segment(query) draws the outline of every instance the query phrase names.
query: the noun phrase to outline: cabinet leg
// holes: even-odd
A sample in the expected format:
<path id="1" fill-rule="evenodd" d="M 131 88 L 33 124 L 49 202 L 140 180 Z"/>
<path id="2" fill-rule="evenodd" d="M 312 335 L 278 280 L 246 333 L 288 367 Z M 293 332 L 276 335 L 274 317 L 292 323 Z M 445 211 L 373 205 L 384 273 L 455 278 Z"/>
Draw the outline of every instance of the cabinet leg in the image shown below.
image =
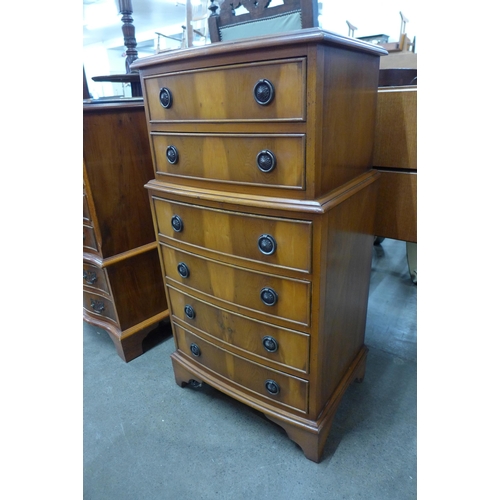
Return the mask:
<path id="1" fill-rule="evenodd" d="M 180 387 L 201 385 L 201 379 L 211 386 L 260 411 L 270 420 L 284 429 L 290 439 L 296 443 L 303 451 L 305 457 L 314 462 L 319 463 L 339 404 L 345 392 L 353 381 L 362 381 L 365 373 L 366 360 L 368 349 L 363 345 L 359 352 L 349 367 L 332 396 L 321 412 L 317 420 L 311 420 L 284 412 L 275 412 L 267 406 L 262 405 L 253 399 L 242 395 L 230 385 L 220 378 L 201 368 L 199 373 L 196 367 L 186 366 L 183 356 L 176 351 L 171 356 L 172 363 L 176 382 Z"/>
<path id="2" fill-rule="evenodd" d="M 161 334 L 164 335 L 169 331 L 166 327 L 166 319 L 160 320 L 165 315 L 164 313 L 157 315 L 159 321 L 150 322 L 146 321 L 137 326 L 124 331 L 121 331 L 115 324 L 111 324 L 108 320 L 104 320 L 88 314 L 83 310 L 83 320 L 93 325 L 106 331 L 113 342 L 117 353 L 123 361 L 128 362 L 143 354 L 147 350 L 152 346 L 145 347 L 145 341 L 153 330 L 157 330 L 157 328 L 163 328 Z"/>
<path id="3" fill-rule="evenodd" d="M 118 339 L 114 342 L 118 354 L 124 361 L 128 362 L 143 354 L 144 352 L 143 346 L 143 342 L 145 335 L 141 334 L 137 335 L 137 334 L 124 339 Z"/>
<path id="4" fill-rule="evenodd" d="M 117 339 L 114 343 L 118 354 L 124 361 L 128 362 L 145 353 L 145 341 L 149 334 L 159 326 L 159 323 L 154 323 L 125 337 Z"/>
<path id="5" fill-rule="evenodd" d="M 320 462 L 324 447 L 333 421 L 333 417 L 327 424 L 320 429 L 308 430 L 283 421 L 267 414 L 265 414 L 267 418 L 283 428 L 286 432 L 290 440 L 294 441 L 302 450 L 305 456 L 310 460 L 317 463 Z"/>
<path id="6" fill-rule="evenodd" d="M 144 351 L 142 346 L 142 342 L 145 335 L 142 335 L 140 331 L 138 335 L 131 335 L 125 338 L 121 338 L 122 332 L 118 329 L 111 325 L 101 322 L 96 325 L 106 330 L 114 345 L 117 353 L 123 361 L 128 362 L 143 354 Z"/>
<path id="7" fill-rule="evenodd" d="M 188 385 L 195 387 L 199 387 L 203 384 L 200 381 L 195 379 L 192 373 L 185 368 L 185 367 L 178 363 L 175 357 L 171 357 L 174 373 L 175 380 L 178 385 L 183 388 Z"/>
<path id="8" fill-rule="evenodd" d="M 360 361 L 357 366 L 354 375 L 354 381 L 358 383 L 362 383 L 364 379 L 366 368 L 366 358 L 367 360 L 366 354 L 369 350 L 367 348 L 366 351 L 364 355 L 360 360 Z"/>
<path id="9" fill-rule="evenodd" d="M 283 428 L 290 439 L 300 446 L 307 458 L 317 463 L 320 462 L 322 455 L 334 418 L 342 397 L 349 386 L 353 381 L 362 382 L 365 374 L 366 364 L 368 349 L 364 345 L 341 382 L 334 396 L 329 402 L 322 415 L 319 420 L 312 422 L 312 426 L 302 425 L 288 421 L 266 414 L 267 418 Z"/>

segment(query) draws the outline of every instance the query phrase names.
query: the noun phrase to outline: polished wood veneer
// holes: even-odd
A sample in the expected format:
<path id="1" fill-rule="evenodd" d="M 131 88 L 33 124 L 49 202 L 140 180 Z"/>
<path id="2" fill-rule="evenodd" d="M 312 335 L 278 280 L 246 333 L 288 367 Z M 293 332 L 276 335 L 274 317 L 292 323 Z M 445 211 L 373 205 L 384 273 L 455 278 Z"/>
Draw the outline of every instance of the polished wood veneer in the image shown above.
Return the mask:
<path id="1" fill-rule="evenodd" d="M 276 327 L 275 325 L 233 312 L 187 294 L 181 292 L 172 286 L 168 289 L 172 311 L 176 323 L 184 328 L 209 338 L 211 342 L 255 361 L 265 361 L 269 366 L 300 375 L 308 372 L 310 335 L 299 331 Z M 279 348 L 273 351 L 267 350 L 261 341 L 266 337 L 272 337 L 277 342 Z M 191 307 L 196 313 L 194 317 L 188 317 L 185 313 L 186 306 Z"/>
<path id="2" fill-rule="evenodd" d="M 117 104 L 88 104 L 83 107 L 84 183 L 83 206 L 83 319 L 107 331 L 120 357 L 127 362 L 143 353 L 143 342 L 146 336 L 169 316 L 161 275 L 161 268 L 156 245 L 154 229 L 150 219 L 149 199 L 143 187 L 154 175 L 142 102 L 124 103 Z"/>
<path id="3" fill-rule="evenodd" d="M 266 263 L 273 266 L 309 272 L 312 266 L 310 244 L 312 240 L 312 224 L 308 221 L 292 220 L 284 218 L 269 217 L 217 209 L 184 203 L 167 202 L 161 198 L 152 197 L 158 230 L 158 237 L 161 243 L 180 245 L 187 250 L 208 252 L 213 251 L 212 255 L 217 258 L 217 254 L 237 257 L 257 263 L 262 262 L 262 253 L 255 243 L 262 234 L 272 234 L 275 242 L 276 246 L 294 248 L 291 252 L 275 252 L 266 256 Z M 179 217 L 183 224 L 183 230 L 179 232 L 175 231 L 171 223 L 173 217 Z"/>
<path id="4" fill-rule="evenodd" d="M 305 186 L 304 168 L 305 162 L 305 134 L 286 135 L 270 134 L 265 135 L 249 134 L 176 134 L 156 133 L 151 136 L 154 150 L 158 178 L 164 177 L 166 182 L 173 177 L 186 180 L 193 179 L 227 183 L 229 188 L 235 185 L 251 187 L 249 186 L 273 187 L 292 190 L 302 190 Z M 256 160 L 256 155 L 262 148 L 271 150 L 275 156 L 277 164 L 286 165 L 287 169 L 275 169 L 269 173 L 253 168 Z M 174 147 L 180 152 L 178 161 L 174 164 L 169 163 L 164 153 L 169 146 Z M 245 168 L 235 169 L 231 167 L 237 162 Z"/>
<path id="5" fill-rule="evenodd" d="M 306 83 L 305 58 L 281 61 L 259 62 L 210 68 L 203 68 L 168 74 L 144 80 L 147 95 L 158 95 L 161 87 L 168 87 L 174 96 L 176 105 L 168 109 L 163 108 L 158 100 L 148 100 L 150 119 L 154 122 L 172 122 L 206 121 L 210 122 L 227 121 L 245 122 L 252 120 L 269 122 L 285 120 L 304 121 L 306 117 Z M 269 105 L 264 110 L 252 99 L 246 97 L 251 96 L 255 83 L 255 76 L 259 73 L 264 74 L 277 88 L 287 86 L 293 88 L 294 92 L 282 93 Z"/>
<path id="6" fill-rule="evenodd" d="M 396 239 L 414 243 L 417 243 L 417 86 L 402 86 L 398 87 L 379 88 L 376 128 L 374 150 L 374 167 L 378 169 L 381 174 L 380 185 L 375 223 L 375 231 L 378 236 Z"/>
<path id="7" fill-rule="evenodd" d="M 171 52 L 136 61 L 133 66 L 140 71 L 156 179 L 147 183 L 176 346 L 171 357 L 178 385 L 205 382 L 261 412 L 285 429 L 310 460 L 319 461 L 338 405 L 350 382 L 363 379 L 367 351 L 364 340 L 373 238 L 373 226 L 379 174 L 371 168 L 377 95 L 379 57 L 385 50 L 316 29 Z"/>

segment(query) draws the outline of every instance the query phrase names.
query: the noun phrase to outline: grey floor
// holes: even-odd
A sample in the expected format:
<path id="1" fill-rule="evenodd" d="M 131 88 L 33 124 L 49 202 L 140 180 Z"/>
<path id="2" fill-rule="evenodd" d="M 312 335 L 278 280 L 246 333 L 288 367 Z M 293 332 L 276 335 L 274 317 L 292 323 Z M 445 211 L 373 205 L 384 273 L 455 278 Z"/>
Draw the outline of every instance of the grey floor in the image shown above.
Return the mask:
<path id="1" fill-rule="evenodd" d="M 259 413 L 205 385 L 201 389 L 181 388 L 175 384 L 169 356 L 174 350 L 173 337 L 162 332 L 151 337 L 151 348 L 141 356 L 127 364 L 119 358 L 110 339 L 104 331 L 83 323 L 84 376 L 84 425 L 83 432 L 84 454 L 84 500 L 190 500 L 213 499 L 244 500 L 390 499 L 401 500 L 417 498 L 417 421 L 417 335 L 416 331 L 417 287 L 409 279 L 404 242 L 386 239 L 380 246 L 374 246 L 366 338 L 369 351 L 364 382 L 350 387 L 342 400 L 326 444 L 322 462 L 317 464 L 306 459 L 298 446 L 288 439 L 284 431 Z"/>

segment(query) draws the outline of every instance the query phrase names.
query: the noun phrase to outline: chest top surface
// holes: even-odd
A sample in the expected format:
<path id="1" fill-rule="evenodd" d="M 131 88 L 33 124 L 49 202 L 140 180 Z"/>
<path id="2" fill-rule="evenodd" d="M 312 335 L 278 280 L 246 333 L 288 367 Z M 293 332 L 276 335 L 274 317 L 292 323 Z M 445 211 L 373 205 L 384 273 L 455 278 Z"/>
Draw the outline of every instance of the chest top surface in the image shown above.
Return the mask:
<path id="1" fill-rule="evenodd" d="M 263 50 L 284 49 L 288 51 L 295 47 L 313 45 L 335 47 L 349 50 L 354 52 L 368 54 L 376 57 L 387 55 L 387 51 L 380 47 L 318 28 L 309 28 L 277 35 L 262 36 L 227 42 L 221 42 L 198 47 L 194 47 L 166 52 L 138 59 L 132 64 L 131 69 L 135 71 L 140 70 L 150 70 L 166 64 L 181 62 L 193 65 L 200 61 L 215 57 L 236 58 L 240 55 L 255 51 L 262 53 Z"/>

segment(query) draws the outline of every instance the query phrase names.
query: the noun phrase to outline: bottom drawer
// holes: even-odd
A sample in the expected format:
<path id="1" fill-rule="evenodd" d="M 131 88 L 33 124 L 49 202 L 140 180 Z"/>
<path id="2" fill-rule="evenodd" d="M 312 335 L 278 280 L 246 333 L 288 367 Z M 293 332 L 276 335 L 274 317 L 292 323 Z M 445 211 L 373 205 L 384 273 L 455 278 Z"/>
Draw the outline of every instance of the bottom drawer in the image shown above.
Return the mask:
<path id="1" fill-rule="evenodd" d="M 175 324 L 174 330 L 178 349 L 192 359 L 223 377 L 261 397 L 287 407 L 307 413 L 308 409 L 308 381 L 274 370 L 265 367 L 219 348 Z"/>
<path id="2" fill-rule="evenodd" d="M 83 291 L 83 308 L 89 312 L 93 314 L 107 318 L 112 320 L 118 324 L 117 317 L 114 306 L 113 302 L 99 295 Z"/>

